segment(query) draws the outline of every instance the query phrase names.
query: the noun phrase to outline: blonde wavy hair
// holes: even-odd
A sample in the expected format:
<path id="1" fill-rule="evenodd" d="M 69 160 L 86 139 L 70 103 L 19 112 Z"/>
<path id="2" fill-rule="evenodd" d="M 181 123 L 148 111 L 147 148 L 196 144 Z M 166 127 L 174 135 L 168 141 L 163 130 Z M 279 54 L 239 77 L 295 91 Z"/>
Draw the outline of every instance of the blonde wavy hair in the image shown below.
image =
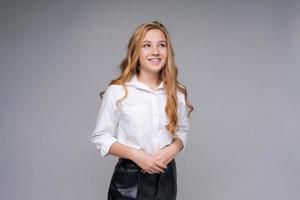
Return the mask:
<path id="1" fill-rule="evenodd" d="M 163 81 L 167 97 L 165 111 L 170 120 L 166 127 L 170 133 L 174 134 L 178 128 L 178 119 L 177 112 L 178 106 L 177 89 L 184 94 L 185 98 L 186 105 L 188 110 L 188 115 L 190 118 L 190 114 L 193 110 L 193 106 L 189 103 L 186 87 L 177 80 L 178 72 L 177 68 L 174 61 L 174 54 L 171 42 L 170 37 L 167 30 L 163 24 L 158 21 L 152 21 L 154 22 L 144 23 L 137 27 L 130 39 L 127 48 L 127 54 L 119 66 L 121 70 L 121 74 L 118 78 L 111 81 L 108 85 L 122 85 L 125 91 L 125 95 L 118 101 L 120 101 L 126 98 L 128 93 L 125 83 L 129 81 L 135 73 L 139 76 L 139 59 L 142 41 L 144 37 L 149 30 L 157 29 L 163 32 L 166 38 L 167 50 L 167 58 L 166 65 L 162 69 L 160 73 L 160 80 Z M 99 93 L 101 98 L 105 91 Z"/>

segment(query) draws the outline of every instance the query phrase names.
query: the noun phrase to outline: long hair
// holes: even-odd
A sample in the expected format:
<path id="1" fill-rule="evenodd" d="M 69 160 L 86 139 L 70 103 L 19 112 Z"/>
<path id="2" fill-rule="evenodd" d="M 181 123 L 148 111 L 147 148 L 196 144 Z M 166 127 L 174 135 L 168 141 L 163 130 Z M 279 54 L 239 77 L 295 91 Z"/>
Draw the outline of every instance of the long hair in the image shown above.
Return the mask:
<path id="1" fill-rule="evenodd" d="M 163 81 L 167 97 L 165 111 L 170 120 L 166 127 L 170 133 L 174 134 L 178 128 L 178 117 L 177 112 L 178 106 L 177 89 L 184 94 L 189 118 L 194 106 L 189 103 L 186 87 L 177 80 L 178 72 L 174 59 L 174 54 L 171 42 L 170 37 L 167 30 L 163 24 L 157 21 L 154 21 L 149 23 L 144 23 L 137 27 L 130 39 L 127 48 L 127 54 L 119 66 L 121 70 L 121 74 L 118 78 L 111 81 L 108 85 L 122 85 L 125 91 L 125 95 L 118 101 L 125 99 L 128 93 L 125 83 L 129 81 L 135 73 L 139 75 L 139 59 L 141 47 L 141 43 L 144 37 L 148 31 L 154 29 L 159 30 L 163 32 L 166 38 L 167 50 L 167 60 L 165 65 L 162 69 L 160 73 L 160 77 L 161 81 Z M 99 93 L 101 98 L 105 91 Z"/>

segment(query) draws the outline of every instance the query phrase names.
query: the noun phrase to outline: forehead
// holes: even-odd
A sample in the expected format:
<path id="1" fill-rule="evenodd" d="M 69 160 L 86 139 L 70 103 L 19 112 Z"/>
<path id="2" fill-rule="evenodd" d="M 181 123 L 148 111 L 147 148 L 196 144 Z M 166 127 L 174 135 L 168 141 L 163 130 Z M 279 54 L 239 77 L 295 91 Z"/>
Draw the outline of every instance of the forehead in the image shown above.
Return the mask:
<path id="1" fill-rule="evenodd" d="M 155 29 L 151 29 L 153 30 L 149 30 L 145 35 L 143 39 L 143 41 L 147 41 L 156 42 L 166 41 L 166 38 L 164 34 L 161 30 Z"/>

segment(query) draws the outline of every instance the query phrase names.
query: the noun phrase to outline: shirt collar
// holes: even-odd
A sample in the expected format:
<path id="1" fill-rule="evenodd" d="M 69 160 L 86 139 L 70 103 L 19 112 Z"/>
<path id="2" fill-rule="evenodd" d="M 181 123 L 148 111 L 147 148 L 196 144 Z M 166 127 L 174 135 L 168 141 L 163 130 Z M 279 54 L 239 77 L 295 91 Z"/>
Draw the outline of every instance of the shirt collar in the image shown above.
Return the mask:
<path id="1" fill-rule="evenodd" d="M 162 80 L 158 87 L 154 90 L 153 91 L 150 87 L 143 83 L 139 81 L 138 82 L 137 76 L 135 73 L 131 78 L 126 84 L 126 85 L 135 87 L 136 88 L 145 90 L 153 93 L 153 92 L 157 93 L 164 92 L 164 84 Z"/>

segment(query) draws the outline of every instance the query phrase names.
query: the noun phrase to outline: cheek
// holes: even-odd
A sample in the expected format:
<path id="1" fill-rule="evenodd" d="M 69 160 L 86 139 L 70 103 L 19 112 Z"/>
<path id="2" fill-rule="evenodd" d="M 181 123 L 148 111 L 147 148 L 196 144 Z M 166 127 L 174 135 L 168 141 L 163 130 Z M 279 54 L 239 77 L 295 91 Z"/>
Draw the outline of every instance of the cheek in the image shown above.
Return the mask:
<path id="1" fill-rule="evenodd" d="M 144 58 L 145 57 L 143 52 L 141 50 L 139 57 L 139 61 L 142 62 L 143 62 Z"/>
<path id="2" fill-rule="evenodd" d="M 164 56 L 166 59 L 168 57 L 168 53 L 167 49 L 162 50 L 161 52 Z"/>
<path id="3" fill-rule="evenodd" d="M 146 58 L 147 52 L 145 50 L 141 50 L 140 52 L 139 59 L 141 60 Z"/>

